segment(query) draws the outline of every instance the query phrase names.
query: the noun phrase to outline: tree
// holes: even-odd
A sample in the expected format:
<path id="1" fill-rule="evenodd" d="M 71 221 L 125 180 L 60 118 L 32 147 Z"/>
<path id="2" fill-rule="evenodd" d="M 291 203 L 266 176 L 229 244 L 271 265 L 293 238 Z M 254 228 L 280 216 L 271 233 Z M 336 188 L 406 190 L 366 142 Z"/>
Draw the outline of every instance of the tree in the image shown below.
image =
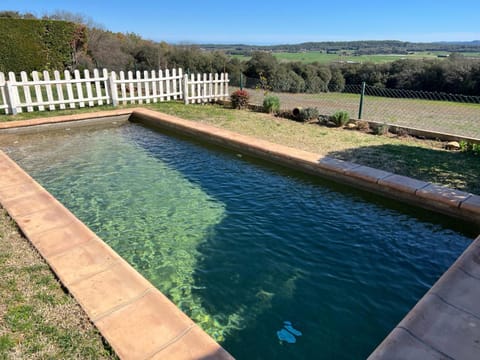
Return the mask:
<path id="1" fill-rule="evenodd" d="M 134 68 L 134 58 L 129 54 L 123 51 L 122 46 L 122 38 L 113 33 L 96 28 L 93 28 L 88 30 L 88 53 L 92 60 L 96 68 L 105 68 L 116 71 L 127 70 Z"/>
<path id="2" fill-rule="evenodd" d="M 344 90 L 345 86 L 345 79 L 343 76 L 342 72 L 337 68 L 332 68 L 331 71 L 331 78 L 329 83 L 328 84 L 328 90 L 334 92 L 341 92 Z"/>
<path id="3" fill-rule="evenodd" d="M 246 64 L 246 68 L 245 72 L 247 76 L 254 78 L 260 78 L 260 75 L 265 76 L 268 80 L 272 77 L 276 70 L 278 66 L 278 62 L 276 58 L 270 53 L 260 51 L 252 52 L 252 57 Z"/>

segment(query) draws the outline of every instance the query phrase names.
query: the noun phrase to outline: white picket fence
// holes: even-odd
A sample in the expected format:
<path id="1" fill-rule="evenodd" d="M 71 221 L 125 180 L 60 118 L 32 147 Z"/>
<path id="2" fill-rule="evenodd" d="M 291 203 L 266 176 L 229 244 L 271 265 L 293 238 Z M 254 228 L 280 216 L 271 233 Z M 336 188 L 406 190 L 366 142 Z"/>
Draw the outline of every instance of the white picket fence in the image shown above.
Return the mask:
<path id="1" fill-rule="evenodd" d="M 109 72 L 104 68 L 101 73 L 96 68 L 92 74 L 87 70 L 82 73 L 76 69 L 73 73 L 73 78 L 68 70 L 63 73 L 63 78 L 58 70 L 53 72 L 53 79 L 48 71 L 32 72 L 30 78 L 25 71 L 20 73 L 20 79 L 12 72 L 8 73 L 8 80 L 0 71 L 0 113 L 15 114 L 25 111 L 26 112 L 63 109 L 70 108 L 100 106 L 106 104 L 116 106 L 120 104 L 137 104 L 184 99 L 185 104 L 207 102 L 228 98 L 228 74 L 198 74 L 195 81 L 195 75 L 183 75 L 182 69 L 135 72 L 119 72 L 118 77 L 115 72 Z"/>
<path id="2" fill-rule="evenodd" d="M 224 73 L 214 75 L 210 73 L 211 74 L 197 74 L 197 78 L 195 81 L 195 75 L 193 74 L 189 77 L 185 75 L 184 82 L 184 100 L 186 105 L 190 102 L 195 103 L 195 102 L 200 103 L 228 98 L 229 94 L 228 83 L 229 83 L 228 74 Z"/>
<path id="3" fill-rule="evenodd" d="M 145 103 L 183 99 L 182 82 L 183 74 L 181 69 L 173 69 L 170 75 L 170 70 L 166 69 L 164 73 L 162 70 L 149 72 L 144 70 L 143 74 L 139 71 L 135 72 L 135 78 L 132 71 L 127 72 L 127 77 L 123 71 L 120 71 L 118 79 L 115 72 L 111 72 L 110 84 L 112 91 L 112 102 L 115 107 L 120 103 L 124 104 L 131 103 Z"/>

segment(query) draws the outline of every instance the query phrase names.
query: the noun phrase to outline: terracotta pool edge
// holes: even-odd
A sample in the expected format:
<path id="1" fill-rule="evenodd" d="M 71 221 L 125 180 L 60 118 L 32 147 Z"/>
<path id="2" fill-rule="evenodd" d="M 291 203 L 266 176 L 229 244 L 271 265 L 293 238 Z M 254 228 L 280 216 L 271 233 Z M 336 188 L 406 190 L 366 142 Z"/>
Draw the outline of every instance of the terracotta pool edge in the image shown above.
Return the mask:
<path id="1" fill-rule="evenodd" d="M 4 153 L 0 149 L 0 166 L 3 170 L 8 169 L 15 177 L 0 177 L 0 188 L 15 190 L 20 182 L 23 186 L 22 191 L 31 186 L 31 193 L 40 194 L 31 210 L 18 213 L 21 207 L 15 205 L 26 197 L 21 194 L 11 197 L 6 201 L 0 197 L 0 204 L 17 224 L 24 235 L 45 260 L 62 283 L 77 301 L 93 323 L 121 359 L 149 359 L 160 352 L 165 355 L 178 352 L 184 343 L 196 348 L 183 349 L 183 353 L 194 353 L 202 357 L 221 359 L 233 359 L 233 357 L 200 328 L 147 280 L 132 267 L 57 200 Z M 41 245 L 46 235 L 59 241 L 71 240 L 71 246 L 66 246 L 60 251 L 49 251 L 49 247 L 55 246 L 51 242 Z M 72 238 L 66 238 L 64 232 L 74 225 L 77 232 L 79 227 L 85 235 L 79 235 L 83 240 L 77 241 L 78 237 L 74 231 L 66 234 Z M 68 273 L 85 271 L 86 267 L 88 271 L 74 281 L 68 281 Z M 83 248 L 94 243 L 99 243 L 94 254 L 85 253 Z M 58 262 L 59 258 L 73 252 L 67 262 Z M 46 219 L 49 226 L 41 226 Z M 61 231 L 64 237 L 55 235 Z M 137 302 L 142 304 L 140 311 Z"/>
<path id="2" fill-rule="evenodd" d="M 141 108 L 132 108 L 124 111 L 134 117 L 142 117 L 142 121 L 176 132 L 202 139 L 215 144 L 292 168 L 401 201 L 480 224 L 480 197 L 433 184 L 359 165 L 318 155 L 238 134 L 209 125 L 181 119 L 173 116 Z M 441 301 L 436 291 L 440 286 L 454 288 L 456 284 L 451 279 L 451 273 L 477 265 L 472 259 L 479 259 L 480 255 L 476 252 L 480 247 L 480 237 L 478 237 L 415 306 L 411 310 L 398 326 L 391 332 L 371 355 L 370 359 L 385 359 L 402 358 L 394 351 L 410 349 L 415 354 L 431 353 L 434 359 L 442 352 L 436 352 L 436 345 L 420 338 L 415 332 L 416 321 L 429 309 Z M 105 116 L 104 112 L 87 114 L 83 119 L 96 115 Z M 55 122 L 55 118 L 46 118 L 44 123 Z M 446 331 L 442 328 L 432 330 L 432 333 Z M 70 119 L 61 121 L 74 121 L 75 114 Z M 472 282 L 479 288 L 480 283 Z M 470 276 L 474 281 L 478 278 Z M 146 295 L 139 294 L 140 298 Z M 13 122 L 9 125 L 15 127 Z"/>
<path id="3" fill-rule="evenodd" d="M 74 114 L 32 119 L 8 121 L 4 122 L 0 122 L 0 131 L 3 130 L 15 128 L 22 128 L 55 123 L 64 123 L 95 118 L 115 116 L 129 115 L 132 113 L 132 109 L 118 109 L 116 110 L 109 110 L 97 112 Z"/>

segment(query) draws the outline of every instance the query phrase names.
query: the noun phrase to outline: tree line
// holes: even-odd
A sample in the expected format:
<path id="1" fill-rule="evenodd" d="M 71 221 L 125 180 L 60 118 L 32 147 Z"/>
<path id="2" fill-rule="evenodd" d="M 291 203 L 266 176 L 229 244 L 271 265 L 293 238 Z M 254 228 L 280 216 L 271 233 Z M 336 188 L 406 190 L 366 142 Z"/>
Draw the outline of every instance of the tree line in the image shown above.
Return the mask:
<path id="1" fill-rule="evenodd" d="M 440 92 L 480 96 L 480 61 L 466 58 L 459 54 L 454 53 L 445 59 L 420 60 L 404 59 L 382 64 L 367 63 L 359 64 L 332 64 L 328 65 L 316 63 L 306 64 L 298 62 L 279 62 L 270 52 L 253 52 L 250 60 L 241 65 L 246 76 L 246 86 L 256 86 L 265 87 L 274 91 L 289 92 L 304 92 L 313 93 L 331 91 L 343 91 L 346 85 L 357 85 L 364 82 L 368 85 L 385 88 Z"/>
<path id="2" fill-rule="evenodd" d="M 21 26 L 30 26 L 37 21 L 46 21 L 49 30 L 59 27 L 51 26 L 52 22 L 71 24 L 76 26 L 65 26 L 72 30 L 59 36 L 41 37 L 46 49 L 69 47 L 70 56 L 66 56 L 64 49 L 61 60 L 54 63 L 56 70 L 63 70 L 59 65 L 69 70 L 78 69 L 106 68 L 117 71 L 140 70 L 138 71 L 182 67 L 186 73 L 228 72 L 233 85 L 259 86 L 281 92 L 305 92 L 312 93 L 343 90 L 345 86 L 365 82 L 369 85 L 381 87 L 453 93 L 468 95 L 480 95 L 480 61 L 466 58 L 459 53 L 452 53 L 447 59 L 417 60 L 399 60 L 384 64 L 365 63 L 361 64 L 332 64 L 328 65 L 316 63 L 306 64 L 298 62 L 280 62 L 268 51 L 253 51 L 248 61 L 241 61 L 228 55 L 218 46 L 211 50 L 191 45 L 175 45 L 144 39 L 135 33 L 118 33 L 106 30 L 91 20 L 80 15 L 63 12 L 46 15 L 39 19 L 33 15 L 9 11 L 0 11 L 0 28 L 2 21 L 15 20 L 26 22 Z M 24 62 L 14 60 L 23 58 L 18 53 L 19 48 L 9 43 L 2 50 L 3 59 L 9 59 L 11 66 L 18 64 L 25 66 Z M 406 43 L 386 41 L 384 42 L 367 42 L 333 43 L 338 45 L 363 46 L 399 46 Z M 17 71 L 48 70 L 52 67 L 51 56 L 40 66 L 38 60 L 44 58 L 24 57 L 37 60 L 32 65 L 36 68 L 6 69 L 8 71 Z M 11 26 L 3 26 L 1 39 L 10 39 L 6 34 Z M 33 37 L 28 40 L 31 45 L 37 39 Z M 5 67 L 0 56 L 0 68 Z M 65 43 L 63 47 L 59 45 L 60 40 Z M 69 34 L 70 38 L 65 38 L 65 34 Z"/>

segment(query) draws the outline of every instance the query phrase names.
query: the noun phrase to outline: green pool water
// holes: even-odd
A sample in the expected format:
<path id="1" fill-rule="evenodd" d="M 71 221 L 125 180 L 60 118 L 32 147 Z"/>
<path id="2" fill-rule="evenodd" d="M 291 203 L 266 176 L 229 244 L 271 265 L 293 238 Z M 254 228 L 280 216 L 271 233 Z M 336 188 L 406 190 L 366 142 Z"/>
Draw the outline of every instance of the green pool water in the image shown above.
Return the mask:
<path id="1" fill-rule="evenodd" d="M 157 132 L 136 123 L 109 127 L 96 127 L 3 137 L 0 144 L 8 154 L 195 321 L 238 359 L 363 359 L 368 355 L 468 245 L 474 235 L 466 224 L 264 163 L 244 156 Z M 293 327 L 302 332 L 294 344 L 279 340 L 277 332 L 284 328 L 284 321 L 290 321 Z"/>

